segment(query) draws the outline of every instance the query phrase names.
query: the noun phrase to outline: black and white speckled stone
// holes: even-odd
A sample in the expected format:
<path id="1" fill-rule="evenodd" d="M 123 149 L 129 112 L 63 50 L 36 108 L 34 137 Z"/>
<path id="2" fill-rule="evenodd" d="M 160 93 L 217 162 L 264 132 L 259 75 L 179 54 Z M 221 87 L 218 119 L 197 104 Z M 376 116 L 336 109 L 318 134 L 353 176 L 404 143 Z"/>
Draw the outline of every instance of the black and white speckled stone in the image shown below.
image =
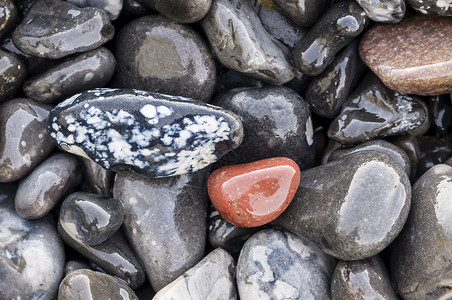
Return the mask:
<path id="1" fill-rule="evenodd" d="M 115 172 L 109 171 L 101 167 L 101 166 L 90 159 L 83 157 L 78 157 L 80 162 L 82 166 L 83 178 L 80 188 L 81 191 L 112 197 Z"/>
<path id="2" fill-rule="evenodd" d="M 69 154 L 63 153 L 56 153 L 48 158 L 34 169 L 31 173 L 20 182 L 15 199 L 15 208 L 17 212 L 22 218 L 31 219 L 41 218 L 51 210 L 57 203 L 61 199 L 76 188 L 81 181 L 82 175 L 79 169 L 79 165 L 75 157 Z"/>
<path id="3" fill-rule="evenodd" d="M 154 179 L 141 177 L 130 173 L 123 172 L 116 175 L 114 189 L 114 198 L 122 201 L 125 215 L 123 229 L 125 233 L 145 267 L 148 278 L 154 290 L 158 291 L 170 283 L 201 260 L 204 255 L 207 230 L 206 226 L 207 192 L 205 188 L 206 176 L 205 172 L 200 172 L 174 177 Z"/>
<path id="4" fill-rule="evenodd" d="M 28 97 L 44 103 L 50 103 L 61 100 L 80 92 L 94 88 L 102 87 L 108 83 L 113 76 L 116 62 L 112 53 L 104 47 L 103 47 L 81 54 L 38 75 L 26 80 L 23 86 L 23 90 Z"/>
<path id="5" fill-rule="evenodd" d="M 406 0 L 408 4 L 412 7 L 417 11 L 423 14 L 430 14 L 442 16 L 452 16 L 452 2 L 449 0 Z"/>
<path id="6" fill-rule="evenodd" d="M 111 40 L 114 34 L 114 28 L 111 24 L 108 15 L 102 10 L 92 7 L 80 8 L 65 1 L 57 0 L 38 0 L 30 9 L 20 24 L 15 30 L 12 36 L 14 44 L 23 52 L 35 56 L 55 59 L 63 57 L 74 53 L 83 52 L 94 49 Z"/>
<path id="7" fill-rule="evenodd" d="M 273 223 L 312 241 L 330 255 L 343 260 L 358 260 L 376 255 L 390 244 L 401 231 L 409 213 L 411 194 L 411 187 L 407 174 L 399 164 L 387 155 L 373 151 L 362 151 L 317 167 L 301 172 L 300 185 L 294 198 L 289 206 Z"/>
<path id="8" fill-rule="evenodd" d="M 391 284 L 390 278 L 387 269 L 379 255 L 362 260 L 354 261 L 341 261 L 338 263 L 334 272 L 331 284 L 331 292 L 333 300 L 353 299 L 354 300 L 366 300 L 370 299 L 379 300 L 398 300 L 399 298 Z"/>
<path id="9" fill-rule="evenodd" d="M 237 300 L 237 293 L 235 285 L 235 263 L 233 258 L 224 249 L 217 248 L 204 257 L 200 262 L 186 272 L 161 290 L 154 296 L 153 300 L 177 299 L 192 300 L 204 299 L 233 300 Z"/>
<path id="10" fill-rule="evenodd" d="M 356 0 L 359 4 L 364 10 L 369 18 L 375 22 L 396 23 L 400 22 L 403 18 L 405 14 L 406 8 L 405 0 Z"/>
<path id="11" fill-rule="evenodd" d="M 369 22 L 368 18 L 363 10 L 355 1 L 349 0 L 342 0 L 335 3 L 315 24 L 309 31 L 304 38 L 299 41 L 292 52 L 292 59 L 296 68 L 306 75 L 315 76 L 321 74 L 332 61 L 337 53 L 343 48 L 353 41 L 357 36 L 361 34 Z"/>
<path id="12" fill-rule="evenodd" d="M 121 226 L 124 218 L 124 213 L 121 202 L 118 200 L 94 194 L 77 192 L 68 196 L 64 201 L 61 207 L 59 215 L 59 221 L 62 227 L 68 235 L 77 240 L 88 245 L 97 245 L 109 239 Z"/>
<path id="13" fill-rule="evenodd" d="M 71 273 L 81 269 L 91 269 L 91 267 L 86 263 L 80 260 L 68 260 L 65 265 L 64 272 L 64 277 L 65 277 Z"/>
<path id="14" fill-rule="evenodd" d="M 229 163 L 244 163 L 267 158 L 279 156 L 289 157 L 298 163 L 303 170 L 314 165 L 314 150 L 313 130 L 310 111 L 307 102 L 291 89 L 286 87 L 264 87 L 262 88 L 234 89 L 216 98 L 213 103 L 231 111 L 239 115 L 243 123 L 245 135 L 243 144 L 226 156 L 222 161 Z"/>
<path id="15" fill-rule="evenodd" d="M 86 269 L 82 269 L 71 273 L 61 282 L 58 293 L 58 300 L 91 299 L 127 300 L 138 300 L 138 298 L 133 290 L 122 281 L 110 275 Z"/>
<path id="16" fill-rule="evenodd" d="M 0 103 L 13 97 L 20 88 L 22 84 L 26 77 L 27 73 L 26 68 L 23 62 L 14 55 L 4 51 L 0 50 Z"/>
<path id="17" fill-rule="evenodd" d="M 201 20 L 208 12 L 212 4 L 212 0 L 140 0 L 140 1 L 161 14 L 173 20 L 178 23 L 193 23 Z"/>
<path id="18" fill-rule="evenodd" d="M 115 77 L 115 85 L 120 87 L 140 89 L 167 94 L 187 97 L 207 102 L 211 99 L 216 83 L 216 69 L 214 60 L 209 47 L 197 32 L 187 25 L 179 24 L 171 20 L 158 15 L 153 15 L 136 19 L 121 29 L 117 36 L 115 56 L 117 60 L 117 69 Z"/>
<path id="19" fill-rule="evenodd" d="M 0 299 L 55 299 L 59 284 L 62 278 L 65 261 L 65 254 L 63 245 L 50 219 L 45 217 L 38 220 L 24 220 L 14 211 L 14 196 L 16 184 L 0 184 L 0 295 Z"/>
<path id="20" fill-rule="evenodd" d="M 299 26 L 304 27 L 312 27 L 316 22 L 325 12 L 331 4 L 331 0 L 273 0 L 287 15 L 291 19 Z"/>
<path id="21" fill-rule="evenodd" d="M 392 277 L 401 296 L 406 300 L 419 299 L 450 299 L 452 295 L 452 270 L 451 266 L 452 258 L 452 207 L 451 203 L 452 183 L 452 167 L 442 164 L 433 167 L 417 180 L 413 187 L 413 196 L 410 214 L 404 229 L 394 243 L 392 248 L 390 268 Z"/>
<path id="22" fill-rule="evenodd" d="M 18 180 L 22 178 L 34 169 L 40 162 L 44 160 L 54 147 L 51 137 L 46 133 L 46 121 L 50 111 L 51 107 L 26 98 L 21 98 L 8 101 L 0 105 L 0 136 L 0 182 L 10 182 Z"/>
<path id="23" fill-rule="evenodd" d="M 123 6 L 123 0 L 65 0 L 79 7 L 95 7 L 104 10 L 109 16 L 111 20 L 116 20 L 120 14 Z"/>
<path id="24" fill-rule="evenodd" d="M 58 232 L 63 240 L 71 247 L 104 270 L 108 274 L 115 276 L 125 281 L 130 287 L 135 288 L 139 287 L 144 283 L 146 276 L 143 268 L 140 262 L 135 255 L 121 231 L 117 231 L 113 236 L 102 243 L 101 244 L 89 246 L 69 236 L 62 227 L 60 223 L 58 223 Z"/>
<path id="25" fill-rule="evenodd" d="M 3 0 L 1 4 L 0 5 L 0 38 L 1 38 L 7 33 L 11 31 L 14 27 L 19 18 L 19 13 L 17 8 L 15 5 L 14 1 L 10 0 Z"/>
<path id="26" fill-rule="evenodd" d="M 253 8 L 247 0 L 217 0 L 212 2 L 212 6 L 206 17 L 201 21 L 201 25 L 217 57 L 222 64 L 230 69 L 249 74 L 264 81 L 275 84 L 283 84 L 288 82 L 294 78 L 295 74 L 295 69 L 291 64 L 288 51 L 284 45 L 270 35 L 263 26 Z"/>
<path id="27" fill-rule="evenodd" d="M 334 259 L 326 254 L 312 243 L 289 232 L 277 229 L 268 229 L 259 232 L 252 236 L 243 247 L 237 265 L 237 285 L 241 299 L 330 299 L 330 281 L 336 263 Z"/>
<path id="28" fill-rule="evenodd" d="M 427 106 L 422 101 L 415 97 L 393 91 L 385 87 L 376 77 L 370 76 L 365 79 L 355 92 L 351 94 L 343 106 L 341 113 L 332 121 L 328 130 L 328 137 L 329 137 L 344 144 L 361 142 L 379 137 L 410 133 L 415 135 L 424 133 L 429 127 L 429 122 Z"/>
<path id="29" fill-rule="evenodd" d="M 243 137 L 243 128 L 240 120 L 235 114 L 224 109 L 191 99 L 135 90 L 122 89 L 97 89 L 75 95 L 59 104 L 49 115 L 47 128 L 50 135 L 63 150 L 82 156 L 88 157 L 107 169 L 115 171 L 132 171 L 149 177 L 163 177 L 194 172 L 204 168 L 240 145 Z"/>

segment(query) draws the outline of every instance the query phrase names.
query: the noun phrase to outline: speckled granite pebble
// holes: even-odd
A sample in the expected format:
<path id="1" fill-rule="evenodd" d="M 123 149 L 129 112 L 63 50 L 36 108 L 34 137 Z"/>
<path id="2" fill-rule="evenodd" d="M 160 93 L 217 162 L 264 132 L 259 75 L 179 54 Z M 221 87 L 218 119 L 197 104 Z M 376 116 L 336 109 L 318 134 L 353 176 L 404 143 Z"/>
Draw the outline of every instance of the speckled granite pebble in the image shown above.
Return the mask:
<path id="1" fill-rule="evenodd" d="M 365 11 L 368 17 L 372 20 L 376 22 L 397 23 L 401 21 L 405 15 L 406 7 L 405 0 L 356 0 Z"/>
<path id="2" fill-rule="evenodd" d="M 452 16 L 452 2 L 449 0 L 406 0 L 408 4 L 412 7 L 417 11 L 423 14 L 427 14 L 443 16 Z"/>

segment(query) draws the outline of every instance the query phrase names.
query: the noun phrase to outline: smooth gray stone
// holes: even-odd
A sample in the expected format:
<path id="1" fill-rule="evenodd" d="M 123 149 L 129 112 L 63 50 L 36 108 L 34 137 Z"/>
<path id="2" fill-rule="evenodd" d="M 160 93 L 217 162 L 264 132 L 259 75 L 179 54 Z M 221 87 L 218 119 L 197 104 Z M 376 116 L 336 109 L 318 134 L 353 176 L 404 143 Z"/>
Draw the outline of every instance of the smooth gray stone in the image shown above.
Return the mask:
<path id="1" fill-rule="evenodd" d="M 51 107 L 27 98 L 21 98 L 8 101 L 0 105 L 0 136 L 0 182 L 10 182 L 18 180 L 22 178 L 32 171 L 40 162 L 44 160 L 54 147 L 51 137 L 46 133 L 46 123 Z"/>
<path id="2" fill-rule="evenodd" d="M 288 51 L 283 44 L 274 38 L 266 31 L 249 2 L 245 0 L 214 0 L 211 9 L 205 18 L 201 21 L 201 25 L 217 57 L 222 64 L 230 69 L 249 74 L 270 83 L 277 84 L 283 84 L 288 82 L 294 78 L 295 74 L 295 69 L 292 65 L 290 60 Z"/>
<path id="3" fill-rule="evenodd" d="M 158 292 L 152 299 L 155 300 L 170 300 L 174 299 L 195 300 L 199 299 L 214 300 L 233 300 L 237 299 L 237 293 L 235 285 L 235 263 L 233 258 L 224 249 L 217 248 L 204 257 L 201 261 Z"/>
<path id="4" fill-rule="evenodd" d="M 323 250 L 330 255 L 343 260 L 358 260 L 376 255 L 389 245 L 401 231 L 408 215 L 411 197 L 411 187 L 407 174 L 399 164 L 387 155 L 373 151 L 362 151 L 302 172 L 299 187 L 294 198 L 289 206 L 273 223 L 284 228 L 313 242 Z"/>
<path id="5" fill-rule="evenodd" d="M 105 86 L 111 79 L 114 73 L 116 61 L 112 53 L 104 47 L 103 47 L 81 54 L 50 69 L 43 73 L 26 80 L 23 86 L 23 90 L 28 97 L 44 103 L 51 103 L 68 97 L 80 92 L 91 89 Z"/>
<path id="6" fill-rule="evenodd" d="M 430 14 L 442 16 L 452 16 L 452 3 L 448 0 L 406 0 L 408 4 L 412 7 L 417 11 L 423 14 Z"/>
<path id="7" fill-rule="evenodd" d="M 451 203 L 452 183 L 452 167 L 444 164 L 434 166 L 418 179 L 413 186 L 413 195 L 410 214 L 404 229 L 391 247 L 392 251 L 390 255 L 391 259 L 390 266 L 391 276 L 397 288 L 403 299 L 452 299 L 452 207 Z"/>
<path id="8" fill-rule="evenodd" d="M 59 284 L 62 279 L 65 261 L 65 254 L 63 245 L 50 219 L 46 217 L 38 220 L 29 220 L 23 219 L 14 211 L 14 202 L 15 184 L 0 184 L 0 295 L 0 299 L 35 299 L 50 300 L 55 299 Z"/>
<path id="9" fill-rule="evenodd" d="M 112 21 L 117 19 L 119 16 L 121 12 L 123 5 L 123 0 L 65 0 L 77 6 L 82 8 L 87 7 L 95 7 L 104 10 L 109 16 Z"/>
<path id="10" fill-rule="evenodd" d="M 263 87 L 261 88 L 253 88 L 233 89 L 215 98 L 213 104 L 220 106 L 237 114 L 241 118 L 244 129 L 244 140 L 239 147 L 225 156 L 222 161 L 232 164 L 243 163 L 279 156 L 291 158 L 304 169 L 314 166 L 314 145 L 312 121 L 310 112 L 307 102 L 292 89 L 285 87 Z"/>
<path id="11" fill-rule="evenodd" d="M 78 163 L 76 159 L 73 155 L 62 153 L 56 153 L 48 158 L 34 169 L 28 176 L 22 179 L 18 188 L 15 199 L 15 208 L 17 212 L 22 218 L 31 219 L 35 219 L 40 218 L 49 212 L 58 202 L 61 199 L 76 188 L 81 181 L 82 175 L 80 171 Z"/>
<path id="12" fill-rule="evenodd" d="M 143 3 L 150 7 L 150 8 L 171 19 L 178 23 L 193 23 L 201 20 L 208 12 L 212 4 L 212 0 L 139 0 Z"/>
<path id="13" fill-rule="evenodd" d="M 312 27 L 316 22 L 325 12 L 331 4 L 332 1 L 328 0 L 274 0 L 281 9 L 297 24 L 302 27 Z"/>
<path id="14" fill-rule="evenodd" d="M 58 300 L 93 299 L 125 300 L 138 300 L 138 298 L 132 289 L 120 280 L 110 275 L 86 269 L 82 269 L 71 273 L 61 282 L 58 293 Z"/>
<path id="15" fill-rule="evenodd" d="M 329 157 L 329 161 L 343 158 L 344 156 L 359 152 L 360 151 L 375 151 L 380 152 L 387 155 L 392 158 L 400 164 L 409 177 L 411 173 L 411 163 L 407 153 L 400 148 L 391 143 L 384 140 L 370 140 L 372 141 L 365 142 L 349 148 L 341 148 L 334 151 Z"/>
<path id="16" fill-rule="evenodd" d="M 204 172 L 197 172 L 192 174 L 173 177 L 152 179 L 145 178 L 129 173 L 123 172 L 116 175 L 113 194 L 115 199 L 122 200 L 125 214 L 123 229 L 125 234 L 143 263 L 149 280 L 154 290 L 158 291 L 199 262 L 204 255 L 207 228 L 206 227 L 207 193 L 204 185 L 206 181 Z"/>
<path id="17" fill-rule="evenodd" d="M 0 38 L 1 38 L 7 33 L 11 31 L 14 27 L 19 18 L 19 12 L 16 6 L 15 5 L 14 1 L 10 0 L 3 0 L 0 5 Z"/>
<path id="18" fill-rule="evenodd" d="M 4 51 L 0 50 L 0 102 L 7 100 L 14 96 L 21 86 L 27 75 L 26 68 L 25 64 L 19 59 L 14 55 Z"/>
<path id="19" fill-rule="evenodd" d="M 237 265 L 237 285 L 241 299 L 315 299 L 322 300 L 331 299 L 330 292 L 330 281 L 336 264 L 335 260 L 312 243 L 289 232 L 278 229 L 266 229 L 255 234 L 246 242 L 242 249 Z"/>
<path id="20" fill-rule="evenodd" d="M 89 246 L 69 236 L 62 227 L 60 223 L 58 223 L 58 231 L 62 239 L 71 247 L 91 261 L 98 265 L 100 267 L 107 273 L 123 280 L 132 288 L 138 288 L 144 283 L 146 276 L 143 268 L 140 262 L 136 257 L 121 231 L 117 231 L 113 236 L 101 244 Z"/>
<path id="21" fill-rule="evenodd" d="M 91 269 L 91 267 L 86 263 L 82 261 L 78 260 L 70 260 L 66 262 L 64 270 L 64 277 L 65 277 L 74 272 L 81 269 Z"/>
<path id="22" fill-rule="evenodd" d="M 352 261 L 341 261 L 338 263 L 334 272 L 331 284 L 331 292 L 333 300 L 353 299 L 354 300 L 366 300 L 370 299 L 377 300 L 398 300 L 399 298 L 391 284 L 389 274 L 383 262 L 379 256 L 375 256 L 364 260 Z"/>
<path id="23" fill-rule="evenodd" d="M 216 82 L 216 69 L 214 60 L 209 47 L 197 32 L 187 25 L 179 24 L 171 20 L 158 15 L 153 15 L 136 19 L 123 27 L 116 37 L 116 49 L 115 56 L 117 60 L 117 67 L 115 81 L 115 85 L 125 88 L 131 88 L 157 92 L 170 95 L 187 97 L 208 102 L 212 96 Z"/>
<path id="24" fill-rule="evenodd" d="M 82 166 L 83 179 L 81 187 L 81 191 L 112 197 L 113 193 L 113 188 L 115 172 L 109 171 L 101 167 L 101 166 L 90 159 L 83 157 L 78 156 L 79 160 Z"/>
<path id="25" fill-rule="evenodd" d="M 376 22 L 397 23 L 401 21 L 405 15 L 406 7 L 405 0 L 356 0 L 361 7 L 363 8 L 367 15 L 370 19 Z"/>
<path id="26" fill-rule="evenodd" d="M 59 0 L 38 0 L 30 9 L 20 24 L 15 30 L 12 36 L 14 44 L 22 51 L 27 54 L 39 57 L 55 59 L 63 57 L 71 54 L 88 51 L 94 49 L 111 40 L 114 34 L 114 28 L 111 24 L 108 15 L 102 10 L 92 7 L 80 8 L 68 2 Z"/>

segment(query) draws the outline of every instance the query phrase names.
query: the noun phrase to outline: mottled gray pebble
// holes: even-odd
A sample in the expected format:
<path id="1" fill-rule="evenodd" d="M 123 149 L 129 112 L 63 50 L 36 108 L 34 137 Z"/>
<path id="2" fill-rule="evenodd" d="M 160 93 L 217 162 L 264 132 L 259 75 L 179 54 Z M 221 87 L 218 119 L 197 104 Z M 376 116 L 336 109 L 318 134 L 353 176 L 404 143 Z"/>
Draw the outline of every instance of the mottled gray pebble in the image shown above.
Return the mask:
<path id="1" fill-rule="evenodd" d="M 109 16 L 111 20 L 116 20 L 120 14 L 123 6 L 123 0 L 65 0 L 79 7 L 95 7 L 104 10 Z"/>
<path id="2" fill-rule="evenodd" d="M 408 4 L 412 7 L 417 11 L 423 14 L 430 14 L 442 16 L 452 16 L 452 2 L 449 0 L 406 0 Z"/>
<path id="3" fill-rule="evenodd" d="M 405 0 L 356 0 L 366 13 L 368 17 L 372 20 L 376 22 L 397 23 L 401 21 L 405 15 L 406 7 Z"/>
<path id="4" fill-rule="evenodd" d="M 19 13 L 17 8 L 15 5 L 14 1 L 10 0 L 3 0 L 0 5 L 0 38 L 1 38 L 7 33 L 14 28 L 15 25 L 19 18 Z"/>
<path id="5" fill-rule="evenodd" d="M 0 50 L 0 102 L 7 100 L 14 96 L 21 86 L 26 77 L 27 73 L 26 68 L 23 62 L 14 55 L 4 51 Z"/>
<path id="6" fill-rule="evenodd" d="M 316 22 L 325 12 L 330 6 L 332 1 L 328 0 L 274 0 L 281 9 L 298 25 L 302 27 L 312 27 Z"/>
<path id="7" fill-rule="evenodd" d="M 212 4 L 212 0 L 139 0 L 143 3 L 147 5 L 154 10 L 158 11 L 161 14 L 179 23 L 193 23 L 198 21 L 202 19 L 208 12 Z"/>

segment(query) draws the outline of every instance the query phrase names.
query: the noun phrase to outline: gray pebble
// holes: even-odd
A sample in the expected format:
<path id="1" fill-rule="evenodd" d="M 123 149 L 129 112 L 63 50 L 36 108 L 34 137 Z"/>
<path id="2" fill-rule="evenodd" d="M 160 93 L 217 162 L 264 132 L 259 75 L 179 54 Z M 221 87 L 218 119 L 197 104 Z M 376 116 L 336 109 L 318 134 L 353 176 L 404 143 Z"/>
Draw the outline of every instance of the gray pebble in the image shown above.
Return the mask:
<path id="1" fill-rule="evenodd" d="M 429 14 L 443 16 L 452 16 L 452 2 L 449 0 L 406 0 L 408 4 L 412 7 L 417 11 L 423 14 Z"/>
<path id="2" fill-rule="evenodd" d="M 123 5 L 123 0 L 65 0 L 77 6 L 82 8 L 85 7 L 95 7 L 104 10 L 109 16 L 112 21 L 117 19 L 119 16 L 121 12 Z"/>
<path id="3" fill-rule="evenodd" d="M 24 63 L 15 56 L 7 52 L 0 50 L 0 102 L 7 100 L 14 96 L 21 86 L 26 77 L 27 73 Z"/>
<path id="4" fill-rule="evenodd" d="M 140 0 L 140 1 L 161 14 L 179 23 L 193 23 L 201 20 L 208 12 L 212 4 L 212 0 Z"/>
<path id="5" fill-rule="evenodd" d="M 405 0 L 356 0 L 366 13 L 368 17 L 372 20 L 376 22 L 397 23 L 401 21 L 405 15 L 406 7 Z"/>
<path id="6" fill-rule="evenodd" d="M 15 5 L 14 1 L 10 0 L 3 0 L 0 4 L 0 38 L 1 38 L 7 33 L 11 31 L 14 27 L 19 18 L 19 13 L 17 8 Z"/>
<path id="7" fill-rule="evenodd" d="M 115 173 L 107 170 L 101 167 L 101 166 L 90 159 L 83 157 L 78 157 L 80 161 L 82 166 L 83 180 L 81 186 L 81 191 L 93 193 L 111 197 L 112 195 L 114 179 Z"/>
<path id="8" fill-rule="evenodd" d="M 274 0 L 290 18 L 297 24 L 302 27 L 312 27 L 316 22 L 325 12 L 330 6 L 332 1 L 328 0 Z"/>

